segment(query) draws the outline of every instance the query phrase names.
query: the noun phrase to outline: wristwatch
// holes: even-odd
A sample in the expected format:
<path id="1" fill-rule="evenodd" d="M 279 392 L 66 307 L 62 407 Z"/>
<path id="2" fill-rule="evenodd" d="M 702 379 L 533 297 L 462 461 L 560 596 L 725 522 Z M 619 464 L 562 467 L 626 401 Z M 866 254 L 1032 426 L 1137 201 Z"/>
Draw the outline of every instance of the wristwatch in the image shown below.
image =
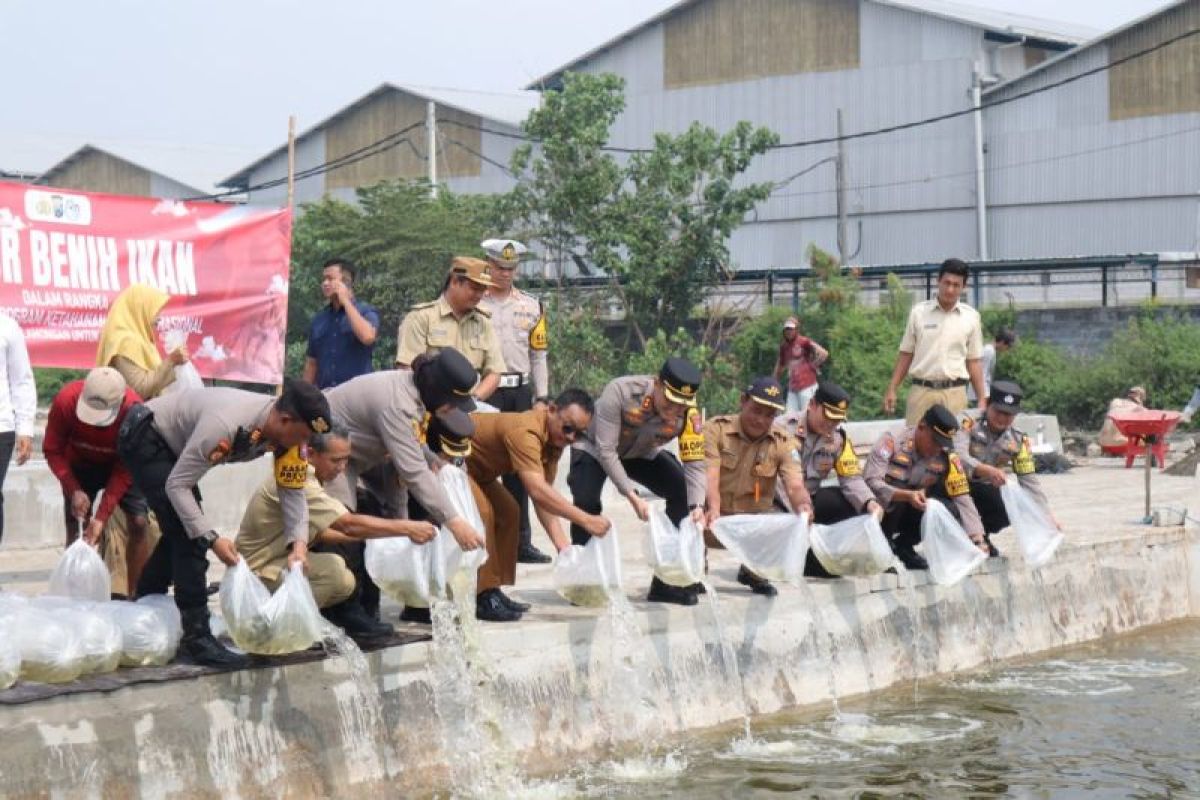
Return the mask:
<path id="1" fill-rule="evenodd" d="M 547 396 L 542 396 L 534 399 L 534 403 L 541 403 L 549 405 L 551 399 Z"/>
<path id="2" fill-rule="evenodd" d="M 208 531 L 198 537 L 199 541 L 203 544 L 206 549 L 211 549 L 219 537 L 218 533 L 214 531 Z"/>

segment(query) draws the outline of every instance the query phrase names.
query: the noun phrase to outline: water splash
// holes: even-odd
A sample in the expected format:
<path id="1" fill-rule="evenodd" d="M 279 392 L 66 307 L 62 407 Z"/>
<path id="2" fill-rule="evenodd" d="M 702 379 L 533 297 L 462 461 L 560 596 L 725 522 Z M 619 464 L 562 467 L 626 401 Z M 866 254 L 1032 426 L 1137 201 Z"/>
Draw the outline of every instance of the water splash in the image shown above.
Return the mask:
<path id="1" fill-rule="evenodd" d="M 610 589 L 607 619 L 610 628 L 608 665 L 600 695 L 596 698 L 598 713 L 604 717 L 611 744 L 615 746 L 620 738 L 642 741 L 643 755 L 649 751 L 650 743 L 656 736 L 665 733 L 665 722 L 657 712 L 653 699 L 652 672 L 648 657 L 653 647 L 639 625 L 637 615 L 627 597 L 621 591 Z"/>
<path id="2" fill-rule="evenodd" d="M 322 645 L 329 657 L 339 657 L 344 660 L 350 682 L 334 687 L 342 729 L 342 739 L 347 749 L 347 768 L 351 776 L 382 777 L 388 774 L 389 755 L 392 749 L 382 714 L 382 699 L 373 679 L 367 659 L 355 642 L 340 628 L 326 623 L 322 631 Z"/>
<path id="3" fill-rule="evenodd" d="M 924 626 L 921 618 L 919 598 L 913 576 L 900 560 L 896 559 L 893 564 L 900 584 L 903 590 L 900 594 L 906 607 L 914 634 L 912 642 L 913 694 L 913 706 L 920 705 L 920 676 L 922 672 L 922 651 L 929 649 Z"/>
<path id="4" fill-rule="evenodd" d="M 959 686 L 972 691 L 1000 693 L 1043 694 L 1060 696 L 1081 695 L 1102 695 L 1129 692 L 1135 689 L 1130 680 L 1170 677 L 1188 672 L 1187 668 L 1179 663 L 1167 661 L 1161 662 L 1145 660 L 1119 661 L 1104 659 L 1090 659 L 1078 661 L 1053 660 L 1029 667 L 1018 667 L 964 681 Z"/>
<path id="5" fill-rule="evenodd" d="M 826 618 L 826 604 L 818 603 L 808 583 L 802 580 L 799 585 L 807 606 L 811 611 L 815 640 L 814 645 L 819 659 L 822 655 L 822 646 L 827 644 L 824 659 L 828 666 L 827 673 L 828 688 L 832 704 L 833 713 L 835 718 L 840 716 L 840 712 L 836 679 L 836 666 L 838 651 L 836 639 L 833 629 Z"/>
<path id="6" fill-rule="evenodd" d="M 732 644 L 726 639 L 718 593 L 712 583 L 706 578 L 703 582 L 705 596 L 713 619 L 714 629 L 727 679 L 733 683 L 739 693 L 741 711 L 743 718 L 743 733 L 745 741 L 753 741 L 751 730 L 750 705 L 744 680 L 739 667 L 737 652 Z"/>

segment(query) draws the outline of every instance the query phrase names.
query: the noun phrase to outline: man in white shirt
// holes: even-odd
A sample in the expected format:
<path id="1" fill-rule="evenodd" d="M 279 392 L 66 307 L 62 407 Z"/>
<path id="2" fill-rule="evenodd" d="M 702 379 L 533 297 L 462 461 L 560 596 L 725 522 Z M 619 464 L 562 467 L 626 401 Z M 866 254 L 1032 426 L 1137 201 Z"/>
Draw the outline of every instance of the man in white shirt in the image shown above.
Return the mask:
<path id="1" fill-rule="evenodd" d="M 37 398 L 34 379 L 23 333 L 18 323 L 8 315 L 0 314 L 0 386 L 0 489 L 3 484 L 14 450 L 17 465 L 22 465 L 29 459 L 32 449 Z M 3 494 L 0 490 L 0 540 L 3 536 Z"/>
<path id="2" fill-rule="evenodd" d="M 985 397 L 990 397 L 996 363 L 998 355 L 1008 351 L 1015 344 L 1016 336 L 1012 330 L 1003 328 L 996 332 L 992 343 L 985 344 L 982 351 L 981 362 L 984 380 Z M 973 386 L 967 386 L 967 395 L 969 403 L 977 403 L 978 399 Z"/>

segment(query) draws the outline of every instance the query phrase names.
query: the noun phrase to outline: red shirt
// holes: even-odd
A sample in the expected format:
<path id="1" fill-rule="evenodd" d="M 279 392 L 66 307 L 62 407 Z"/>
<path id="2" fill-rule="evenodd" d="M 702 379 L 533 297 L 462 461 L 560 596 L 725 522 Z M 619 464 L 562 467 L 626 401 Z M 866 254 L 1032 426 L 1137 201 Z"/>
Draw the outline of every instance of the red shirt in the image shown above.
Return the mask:
<path id="1" fill-rule="evenodd" d="M 779 353 L 779 363 L 785 366 L 789 372 L 788 387 L 790 391 L 799 391 L 807 388 L 817 383 L 817 368 L 814 362 L 816 352 L 811 339 L 798 334 L 792 341 L 785 340 L 781 343 Z"/>
<path id="2" fill-rule="evenodd" d="M 82 489 L 72 470 L 73 465 L 111 467 L 112 471 L 104 490 L 101 503 L 93 518 L 104 523 L 132 485 L 132 477 L 117 454 L 116 448 L 118 433 L 123 420 L 130 407 L 142 401 L 137 393 L 128 388 L 120 410 L 114 423 L 106 427 L 97 427 L 83 423 L 76 415 L 76 405 L 82 393 L 84 381 L 80 380 L 68 384 L 55 396 L 50 409 L 43 442 L 43 451 L 49 467 L 58 479 L 67 495 Z"/>

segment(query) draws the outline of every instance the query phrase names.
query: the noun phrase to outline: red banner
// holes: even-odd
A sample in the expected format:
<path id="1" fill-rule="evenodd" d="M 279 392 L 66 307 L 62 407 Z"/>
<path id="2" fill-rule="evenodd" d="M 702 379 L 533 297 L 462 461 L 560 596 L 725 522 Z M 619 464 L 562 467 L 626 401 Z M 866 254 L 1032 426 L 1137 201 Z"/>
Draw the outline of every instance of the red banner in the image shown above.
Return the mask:
<path id="1" fill-rule="evenodd" d="M 280 383 L 283 370 L 292 214 L 287 210 L 238 205 L 127 197 L 0 182 L 0 310 L 16 318 L 24 331 L 33 365 L 90 369 L 95 363 L 98 340 L 110 304 L 120 291 L 134 283 L 149 284 L 171 295 L 160 316 L 160 335 L 165 339 L 186 335 L 193 362 L 204 377 L 263 383 Z"/>

